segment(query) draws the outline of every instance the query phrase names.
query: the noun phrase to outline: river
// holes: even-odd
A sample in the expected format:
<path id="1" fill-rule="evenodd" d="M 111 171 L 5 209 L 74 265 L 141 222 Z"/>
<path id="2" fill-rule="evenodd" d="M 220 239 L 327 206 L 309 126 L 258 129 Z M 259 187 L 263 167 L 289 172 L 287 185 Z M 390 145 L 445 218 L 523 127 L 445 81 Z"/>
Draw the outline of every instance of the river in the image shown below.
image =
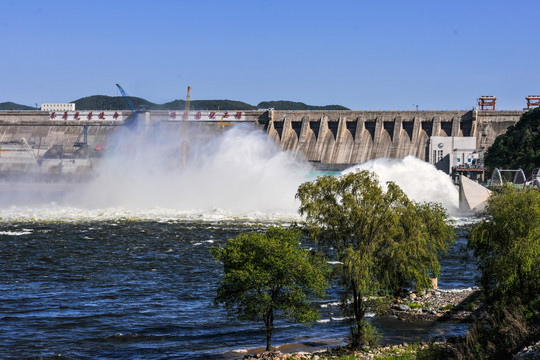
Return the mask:
<path id="1" fill-rule="evenodd" d="M 228 320 L 224 310 L 210 306 L 222 271 L 209 254 L 209 248 L 243 232 L 264 230 L 269 224 L 260 222 L 167 220 L 159 221 L 117 220 L 104 221 L 48 222 L 11 222 L 2 224 L 0 234 L 0 266 L 2 273 L 0 284 L 0 355 L 9 359 L 54 357 L 64 359 L 197 359 L 241 357 L 246 350 L 263 346 L 265 337 L 260 324 Z M 274 344 L 294 344 L 296 349 L 339 344 L 346 340 L 347 326 L 339 313 L 336 294 L 330 291 L 328 298 L 318 303 L 322 319 L 312 327 L 279 320 L 273 338 Z M 397 343 L 435 336 L 448 336 L 463 333 L 464 325 L 386 322 L 371 319 L 383 334 L 383 342 Z M 461 289 L 473 286 L 474 267 L 461 263 L 465 239 L 462 235 L 445 258 L 439 284 L 441 289 Z"/>
<path id="2" fill-rule="evenodd" d="M 181 165 L 162 155 L 176 152 L 165 146 L 166 138 L 152 144 L 131 138 L 125 152 L 121 151 L 105 160 L 92 181 L 74 186 L 67 193 L 40 193 L 37 189 L 31 193 L 13 194 L 0 190 L 0 359 L 240 359 L 246 352 L 266 345 L 261 324 L 228 319 L 223 309 L 210 306 L 223 270 L 209 255 L 210 246 L 221 244 L 242 232 L 262 231 L 271 225 L 287 225 L 294 221 L 301 221 L 297 213 L 298 204 L 294 196 L 298 185 L 315 177 L 308 165 L 280 151 L 264 133 L 247 128 L 236 127 L 219 138 L 198 147 L 192 146 L 187 164 Z M 457 193 L 446 176 L 418 159 L 408 158 L 403 160 L 383 160 L 362 165 L 379 174 L 383 181 L 394 180 L 416 201 L 437 200 L 452 212 L 456 209 Z M 285 350 L 313 349 L 342 344 L 346 341 L 348 328 L 338 309 L 336 291 L 331 289 L 326 299 L 317 303 L 322 318 L 311 327 L 278 319 L 272 344 L 286 345 Z M 393 343 L 462 334 L 467 326 L 457 324 L 407 323 L 369 318 L 383 335 L 382 342 Z M 458 237 L 455 245 L 443 259 L 439 287 L 456 291 L 474 286 L 474 265 L 462 263 L 468 225 L 473 218 L 459 218 Z M 428 186 L 420 180 L 428 179 Z"/>

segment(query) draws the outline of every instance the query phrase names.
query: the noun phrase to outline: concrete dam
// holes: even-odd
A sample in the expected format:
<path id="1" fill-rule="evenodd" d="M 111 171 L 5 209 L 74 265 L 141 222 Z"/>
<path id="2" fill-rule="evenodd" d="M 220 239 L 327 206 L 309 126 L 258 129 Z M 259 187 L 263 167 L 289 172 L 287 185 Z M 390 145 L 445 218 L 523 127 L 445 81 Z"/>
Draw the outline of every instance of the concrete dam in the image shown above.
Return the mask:
<path id="1" fill-rule="evenodd" d="M 412 155 L 427 161 L 428 144 L 431 136 L 476 138 L 476 149 L 487 150 L 497 137 L 518 121 L 524 111 L 482 111 L 478 110 L 460 111 L 280 111 L 267 109 L 240 111 L 190 111 L 185 122 L 175 111 L 145 111 L 138 114 L 140 130 L 151 135 L 165 133 L 181 142 L 190 140 L 192 134 L 200 134 L 209 139 L 225 131 L 235 124 L 250 123 L 264 130 L 281 148 L 307 160 L 321 168 L 336 169 L 382 157 L 401 158 Z M 0 111 L 0 172 L 15 170 L 25 172 L 40 158 L 46 160 L 71 159 L 73 173 L 92 165 L 77 159 L 97 157 L 114 141 L 113 135 L 121 129 L 134 114 L 129 111 L 113 111 L 80 110 L 66 112 L 61 116 L 49 111 Z M 5 161 L 18 153 L 17 160 Z"/>
<path id="2" fill-rule="evenodd" d="M 476 149 L 487 150 L 493 143 L 497 136 L 504 133 L 508 127 L 515 124 L 524 111 L 486 111 L 470 110 L 468 111 L 297 111 L 270 111 L 266 131 L 283 149 L 303 154 L 307 160 L 324 165 L 343 166 L 355 164 L 382 157 L 401 158 L 411 155 L 427 161 L 428 142 L 431 136 L 456 137 L 476 137 Z"/>

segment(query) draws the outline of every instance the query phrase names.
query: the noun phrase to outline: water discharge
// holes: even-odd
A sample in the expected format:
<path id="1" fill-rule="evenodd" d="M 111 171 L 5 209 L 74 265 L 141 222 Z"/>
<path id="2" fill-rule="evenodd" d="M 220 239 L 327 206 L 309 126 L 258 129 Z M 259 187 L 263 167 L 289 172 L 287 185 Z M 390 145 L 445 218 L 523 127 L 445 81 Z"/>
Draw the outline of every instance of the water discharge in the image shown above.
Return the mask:
<path id="1" fill-rule="evenodd" d="M 359 170 L 368 170 L 377 174 L 381 183 L 385 185 L 387 181 L 392 181 L 402 188 L 409 198 L 418 202 L 440 202 L 451 214 L 456 214 L 458 209 L 459 194 L 457 189 L 448 175 L 437 169 L 432 165 L 412 156 L 408 156 L 403 159 L 391 159 L 385 158 L 373 160 L 350 168 L 344 171 L 344 173 Z"/>
<path id="2" fill-rule="evenodd" d="M 190 141 L 189 155 L 183 165 L 181 148 L 175 149 L 178 142 L 166 142 L 159 144 L 149 144 L 146 138 L 135 134 L 129 134 L 130 148 L 122 147 L 102 163 L 98 177 L 84 188 L 83 204 L 89 204 L 94 207 L 161 208 L 204 213 L 219 211 L 234 216 L 244 216 L 257 213 L 270 214 L 294 215 L 296 211 L 294 196 L 298 185 L 305 180 L 309 170 L 308 164 L 294 159 L 290 154 L 283 152 L 262 132 L 246 126 L 236 126 L 207 142 L 201 143 Z"/>
<path id="3" fill-rule="evenodd" d="M 185 159 L 182 150 L 182 135 L 177 132 L 148 130 L 130 131 L 123 129 L 109 141 L 115 145 L 97 165 L 93 179 L 79 184 L 70 184 L 70 190 L 60 196 L 46 197 L 46 201 L 28 206 L 17 204 L 0 210 L 0 218 L 58 219 L 74 220 L 88 218 L 137 218 L 141 219 L 186 218 L 206 219 L 265 218 L 276 220 L 289 219 L 298 219 L 298 203 L 294 196 L 301 182 L 312 180 L 315 176 L 309 163 L 283 151 L 262 131 L 246 125 L 236 125 L 228 130 L 210 136 L 201 132 L 189 134 L 189 154 Z M 383 185 L 387 181 L 395 181 L 413 200 L 441 202 L 451 213 L 457 209 L 457 191 L 448 176 L 431 165 L 409 155 L 406 159 L 379 159 L 349 168 L 345 172 L 361 169 L 367 169 L 376 173 Z"/>

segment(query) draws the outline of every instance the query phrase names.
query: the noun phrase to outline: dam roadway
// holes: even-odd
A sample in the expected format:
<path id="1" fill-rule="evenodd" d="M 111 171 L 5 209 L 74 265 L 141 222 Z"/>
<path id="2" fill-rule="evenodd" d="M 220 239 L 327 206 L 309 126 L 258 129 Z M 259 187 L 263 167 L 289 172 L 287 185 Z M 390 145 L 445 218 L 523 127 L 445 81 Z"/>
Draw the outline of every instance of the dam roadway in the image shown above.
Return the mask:
<path id="1" fill-rule="evenodd" d="M 263 109 L 259 110 L 217 111 L 190 111 L 187 121 L 182 120 L 182 111 L 145 111 L 139 114 L 139 126 L 144 132 L 165 133 L 177 138 L 179 142 L 183 141 L 183 131 L 187 129 L 188 134 L 203 134 L 209 138 L 225 131 L 235 124 L 250 123 L 262 129 L 285 151 L 289 151 L 323 168 L 339 168 L 382 157 L 401 158 L 412 155 L 425 161 L 430 136 L 476 137 L 477 149 L 486 151 L 497 137 L 518 121 L 524 111 L 481 111 L 477 110 L 459 111 L 345 111 L 314 110 L 310 111 L 288 111 Z M 111 136 L 125 126 L 126 122 L 133 114 L 129 111 L 76 110 L 60 114 L 44 111 L 0 111 L 0 160 L 4 154 L 7 145 L 18 143 L 32 150 L 37 158 L 55 146 L 60 147 L 65 155 L 74 154 L 79 149 L 73 145 L 81 140 L 86 131 L 88 148 L 93 152 L 99 151 L 115 140 Z"/>

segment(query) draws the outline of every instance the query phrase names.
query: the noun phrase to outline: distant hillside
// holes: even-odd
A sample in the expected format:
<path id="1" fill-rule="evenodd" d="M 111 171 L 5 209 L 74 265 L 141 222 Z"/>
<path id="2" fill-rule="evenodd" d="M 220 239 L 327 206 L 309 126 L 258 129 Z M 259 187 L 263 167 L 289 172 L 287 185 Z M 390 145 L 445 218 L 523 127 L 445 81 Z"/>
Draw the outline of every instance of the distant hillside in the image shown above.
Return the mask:
<path id="1" fill-rule="evenodd" d="M 262 102 L 255 106 L 249 104 L 244 102 L 231 100 L 192 100 L 190 104 L 190 109 L 195 110 L 248 110 L 264 108 L 273 108 L 277 110 L 349 110 L 348 108 L 338 105 L 314 106 L 305 104 L 300 102 L 284 101 L 274 101 Z M 89 109 L 104 110 L 108 109 L 125 110 L 129 110 L 128 106 L 123 97 L 120 96 L 114 97 L 99 95 L 96 95 L 74 100 L 77 109 Z M 176 100 L 162 104 L 153 103 L 141 98 L 130 96 L 130 99 L 137 108 L 141 106 L 153 110 L 183 110 L 185 107 L 185 100 Z"/>
<path id="2" fill-rule="evenodd" d="M 250 110 L 256 108 L 251 105 L 243 102 L 230 100 L 192 100 L 190 103 L 190 109 L 195 110 L 236 110 Z M 160 105 L 165 109 L 185 109 L 185 100 L 176 100 Z"/>
<path id="3" fill-rule="evenodd" d="M 33 107 L 22 105 L 11 102 L 2 102 L 4 103 L 0 103 L 0 110 L 35 110 L 35 108 Z"/>
<path id="4" fill-rule="evenodd" d="M 122 96 L 111 97 L 102 95 L 95 95 L 93 96 L 85 97 L 74 101 L 76 109 L 83 110 L 87 109 L 100 110 L 130 110 L 127 104 Z M 130 99 L 136 108 L 143 107 L 148 107 L 148 109 L 158 109 L 156 104 L 151 103 L 144 99 L 136 97 L 130 97 Z"/>
<path id="5" fill-rule="evenodd" d="M 130 110 L 124 98 L 120 96 L 113 97 L 98 95 L 82 98 L 74 101 L 77 109 L 107 109 Z M 216 110 L 220 109 L 243 110 L 255 109 L 253 106 L 243 102 L 228 100 L 193 100 L 190 104 L 191 110 Z M 185 109 L 185 100 L 176 100 L 162 104 L 153 103 L 141 98 L 130 96 L 130 99 L 136 108 L 144 107 L 150 110 L 181 110 Z"/>
<path id="6" fill-rule="evenodd" d="M 246 110 L 272 108 L 276 110 L 350 110 L 342 105 L 311 106 L 301 102 L 283 101 L 270 101 L 262 102 L 255 106 L 249 104 L 244 102 L 231 100 L 192 100 L 190 106 L 190 110 Z M 73 101 L 77 110 L 130 110 L 125 100 L 122 96 L 116 96 L 94 95 Z M 152 110 L 184 110 L 185 106 L 185 100 L 176 100 L 162 104 L 156 104 L 141 98 L 129 96 L 136 108 L 143 107 Z M 0 110 L 34 110 L 34 108 L 28 106 L 16 104 L 12 102 L 0 103 Z"/>
<path id="7" fill-rule="evenodd" d="M 301 102 L 296 102 L 280 100 L 281 101 L 274 101 L 262 102 L 257 105 L 257 108 L 272 108 L 276 110 L 351 110 L 341 105 L 335 105 L 317 106 L 307 105 Z"/>

